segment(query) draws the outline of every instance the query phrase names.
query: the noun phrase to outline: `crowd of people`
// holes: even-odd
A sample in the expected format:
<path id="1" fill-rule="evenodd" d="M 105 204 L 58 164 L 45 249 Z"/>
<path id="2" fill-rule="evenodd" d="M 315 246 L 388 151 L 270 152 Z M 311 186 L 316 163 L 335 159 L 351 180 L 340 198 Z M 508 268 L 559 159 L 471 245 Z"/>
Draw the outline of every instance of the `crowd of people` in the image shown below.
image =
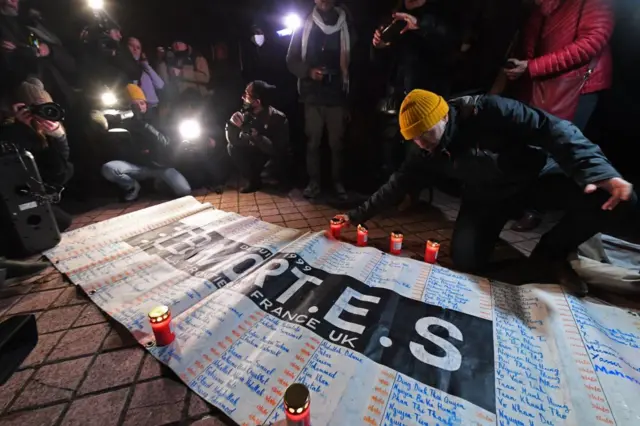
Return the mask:
<path id="1" fill-rule="evenodd" d="M 102 177 L 120 188 L 125 201 L 135 200 L 148 179 L 156 191 L 168 190 L 177 197 L 189 194 L 194 186 L 223 186 L 232 163 L 245 182 L 240 192 L 255 192 L 270 180 L 287 189 L 294 183 L 295 162 L 305 161 L 307 177 L 303 195 L 311 200 L 322 194 L 322 140 L 326 137 L 330 150 L 332 190 L 340 201 L 347 201 L 345 139 L 355 103 L 354 83 L 365 77 L 354 73 L 354 46 L 364 40 L 371 49 L 372 66 L 387 68 L 386 88 L 372 119 L 379 131 L 380 168 L 388 182 L 362 206 L 342 216 L 344 222 L 360 223 L 409 196 L 415 199 L 421 188 L 443 176 L 457 180 L 462 188 L 462 206 L 453 237 L 452 259 L 458 269 L 480 273 L 486 266 L 500 232 L 509 218 L 521 216 L 514 229 L 522 231 L 537 227 L 542 213 L 537 199 L 571 201 L 566 218 L 545 236 L 531 258 L 562 266 L 567 253 L 600 229 L 615 214 L 636 204 L 632 186 L 621 177 L 596 145 L 582 135 L 601 93 L 611 86 L 611 55 L 608 44 L 615 23 L 610 0 L 534 0 L 526 25 L 514 43 L 490 92 L 452 100 L 452 63 L 471 43 L 455 2 L 439 0 L 402 0 L 373 35 L 356 35 L 349 10 L 332 0 L 315 0 L 315 7 L 292 35 L 286 57 L 277 55 L 269 35 L 256 25 L 239 45 L 239 72 L 214 71 L 229 78 L 244 83 L 244 92 L 212 91 L 210 65 L 204 55 L 182 40 L 156 49 L 150 62 L 138 37 L 124 38 L 116 23 L 96 11 L 95 21 L 81 33 L 81 56 L 74 57 L 34 11 L 20 13 L 20 0 L 0 0 L 0 29 L 3 106 L 3 139 L 12 127 L 31 134 L 15 141 L 34 140 L 27 148 L 34 151 L 43 179 L 60 186 L 100 169 Z M 64 125 L 41 118 L 24 107 L 54 100 L 68 112 Z M 289 83 L 296 80 L 302 115 L 287 103 Z M 218 44 L 213 55 L 216 60 L 228 57 L 227 46 Z M 97 106 L 98 93 L 108 105 Z M 104 96 L 105 89 L 112 92 L 113 99 Z"/>

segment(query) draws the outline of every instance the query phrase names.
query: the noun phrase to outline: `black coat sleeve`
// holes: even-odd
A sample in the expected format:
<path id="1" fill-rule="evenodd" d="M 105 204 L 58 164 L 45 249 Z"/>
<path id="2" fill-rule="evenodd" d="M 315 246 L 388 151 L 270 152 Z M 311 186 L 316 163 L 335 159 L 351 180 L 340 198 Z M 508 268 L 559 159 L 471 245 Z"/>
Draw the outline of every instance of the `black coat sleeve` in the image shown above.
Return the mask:
<path id="1" fill-rule="evenodd" d="M 419 154 L 411 154 L 405 161 L 397 171 L 390 177 L 389 181 L 380 188 L 363 204 L 359 207 L 347 213 L 352 223 L 356 224 L 365 222 L 388 208 L 398 205 L 409 191 L 417 184 L 421 171 L 428 161 Z"/>
<path id="2" fill-rule="evenodd" d="M 461 34 L 450 13 L 446 13 L 443 10 L 442 13 L 426 13 L 419 18 L 418 23 L 418 29 L 412 32 L 420 38 L 423 44 L 435 50 L 439 50 L 453 47 L 457 43 L 461 41 Z"/>
<path id="3" fill-rule="evenodd" d="M 540 147 L 549 153 L 567 175 L 582 187 L 592 183 L 620 176 L 598 146 L 587 139 L 577 127 L 571 123 L 548 114 L 541 110 L 530 107 L 521 102 L 496 96 L 484 96 L 478 104 L 477 115 L 478 120 L 495 131 L 507 132 L 514 143 L 525 143 L 529 145 Z M 509 147 L 498 147 L 498 151 Z"/>

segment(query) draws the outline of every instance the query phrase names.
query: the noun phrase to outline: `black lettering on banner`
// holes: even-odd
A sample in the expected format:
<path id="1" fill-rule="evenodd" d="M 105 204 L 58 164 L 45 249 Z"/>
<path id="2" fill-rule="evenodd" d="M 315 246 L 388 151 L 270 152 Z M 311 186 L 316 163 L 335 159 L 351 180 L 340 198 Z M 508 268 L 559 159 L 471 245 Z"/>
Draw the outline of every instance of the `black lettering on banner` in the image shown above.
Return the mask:
<path id="1" fill-rule="evenodd" d="M 260 309 L 285 321 L 304 326 L 330 342 L 359 352 L 374 361 L 415 379 L 420 382 L 466 400 L 495 414 L 495 375 L 492 322 L 484 319 L 404 297 L 390 290 L 371 287 L 349 276 L 331 274 L 310 265 L 295 253 L 279 253 L 275 256 L 268 250 L 227 239 L 214 231 L 193 228 L 187 231 L 180 231 L 173 236 L 158 236 L 165 233 L 160 230 L 137 237 L 127 242 L 166 260 L 177 268 L 208 280 L 220 288 L 226 285 L 229 290 L 241 293 L 252 300 Z M 255 268 L 248 276 L 240 276 L 251 268 Z"/>

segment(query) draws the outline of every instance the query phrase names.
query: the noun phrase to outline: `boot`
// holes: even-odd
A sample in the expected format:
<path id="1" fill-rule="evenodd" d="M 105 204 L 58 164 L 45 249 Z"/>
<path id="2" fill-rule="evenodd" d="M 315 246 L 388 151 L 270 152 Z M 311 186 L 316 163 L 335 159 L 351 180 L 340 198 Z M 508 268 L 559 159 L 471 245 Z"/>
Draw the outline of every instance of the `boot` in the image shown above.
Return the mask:
<path id="1" fill-rule="evenodd" d="M 0 270 L 6 270 L 6 279 L 25 277 L 41 272 L 49 266 L 49 263 L 45 262 L 34 262 L 22 261 L 8 260 L 4 258 L 0 258 Z"/>

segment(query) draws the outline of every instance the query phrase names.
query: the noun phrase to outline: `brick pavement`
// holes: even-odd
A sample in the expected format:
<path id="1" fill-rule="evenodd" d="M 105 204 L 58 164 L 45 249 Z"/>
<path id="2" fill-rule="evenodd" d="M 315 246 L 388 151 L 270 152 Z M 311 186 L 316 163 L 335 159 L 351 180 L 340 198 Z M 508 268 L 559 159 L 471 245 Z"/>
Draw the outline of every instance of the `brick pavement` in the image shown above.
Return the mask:
<path id="1" fill-rule="evenodd" d="M 195 424 L 201 426 L 231 424 L 227 419 L 184 386 L 176 376 L 143 350 L 123 327 L 111 322 L 79 291 L 51 267 L 40 275 L 18 283 L 11 283 L 0 289 L 0 321 L 12 315 L 33 312 L 36 316 L 40 335 L 37 347 L 5 385 L 0 387 L 0 426 L 17 425 L 23 426 L 76 425 L 81 426 Z M 196 193 L 197 200 L 210 203 L 216 208 L 258 218 L 281 226 L 314 231 L 324 230 L 337 210 L 323 203 L 313 204 L 303 199 L 298 192 L 288 195 L 240 194 L 235 190 L 227 190 L 223 195 L 204 192 Z M 421 259 L 425 240 L 435 237 L 443 243 L 443 253 L 439 260 L 443 266 L 451 266 L 447 251 L 458 207 L 456 199 L 437 193 L 433 207 L 376 218 L 369 222 L 371 245 L 387 251 L 389 232 L 400 229 L 405 233 L 405 250 L 403 255 Z M 127 204 L 115 203 L 75 216 L 72 228 L 77 228 L 163 202 L 146 200 Z M 523 253 L 528 253 L 539 234 L 519 234 L 506 230 L 501 237 Z M 513 256 L 514 250 L 505 242 L 497 251 Z M 355 230 L 344 232 L 345 240 L 355 242 Z"/>

